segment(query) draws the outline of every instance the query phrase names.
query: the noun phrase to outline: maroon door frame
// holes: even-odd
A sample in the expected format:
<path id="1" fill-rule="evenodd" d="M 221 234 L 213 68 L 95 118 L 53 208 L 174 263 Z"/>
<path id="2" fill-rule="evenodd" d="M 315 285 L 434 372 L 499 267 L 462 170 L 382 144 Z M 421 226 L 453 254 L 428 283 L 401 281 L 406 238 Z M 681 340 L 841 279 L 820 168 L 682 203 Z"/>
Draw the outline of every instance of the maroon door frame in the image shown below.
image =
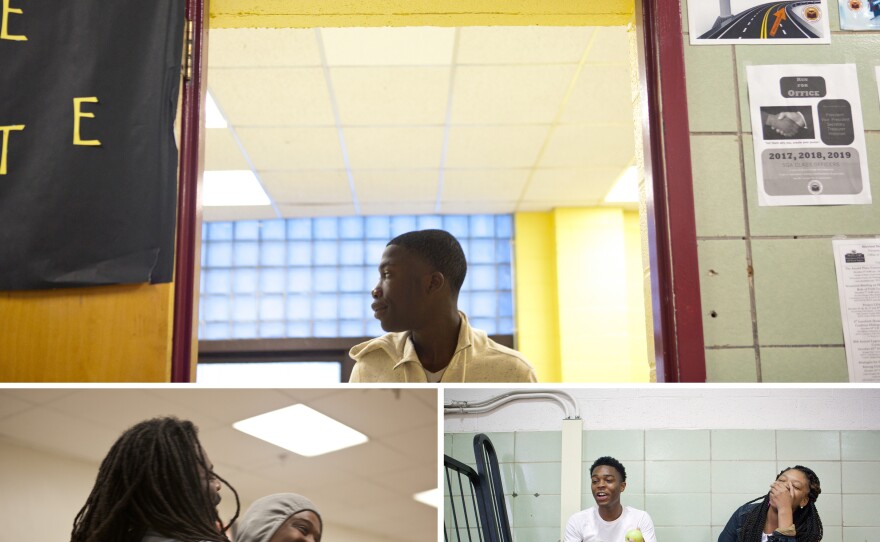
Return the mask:
<path id="1" fill-rule="evenodd" d="M 636 9 L 642 86 L 641 90 L 647 193 L 647 210 L 656 368 L 658 382 L 704 382 L 706 377 L 688 124 L 680 6 L 679 0 L 636 0 Z M 210 0 L 187 0 L 187 18 L 192 21 L 192 76 L 184 85 L 182 112 L 181 147 L 171 373 L 171 382 L 191 382 L 194 310 L 198 303 L 195 272 L 199 250 L 201 206 L 198 198 L 203 160 L 202 122 L 206 87 L 202 61 L 207 45 L 207 18 Z"/>

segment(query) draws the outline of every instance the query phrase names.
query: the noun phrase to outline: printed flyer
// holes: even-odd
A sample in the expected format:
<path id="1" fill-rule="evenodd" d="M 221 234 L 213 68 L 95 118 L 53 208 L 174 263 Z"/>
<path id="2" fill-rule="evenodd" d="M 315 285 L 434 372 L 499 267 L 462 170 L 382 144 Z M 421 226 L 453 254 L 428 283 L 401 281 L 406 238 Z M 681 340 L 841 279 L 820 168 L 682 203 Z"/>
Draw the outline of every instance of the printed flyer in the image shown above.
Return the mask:
<path id="1" fill-rule="evenodd" d="M 803 0 L 768 3 L 763 0 L 687 0 L 690 43 L 694 45 L 749 44 L 830 44 L 829 8 L 826 0 Z"/>
<path id="2" fill-rule="evenodd" d="M 746 67 L 758 187 L 759 206 L 871 204 L 871 196 L 863 124 L 856 67 L 852 64 L 836 65 L 759 65 Z"/>
<path id="3" fill-rule="evenodd" d="M 832 240 L 837 277 L 840 307 L 844 334 L 845 348 L 850 382 L 880 382 L 880 239 L 854 239 L 836 238 Z"/>
<path id="4" fill-rule="evenodd" d="M 840 28 L 844 30 L 864 31 L 869 30 L 880 30 L 880 0 L 838 0 L 839 4 Z"/>

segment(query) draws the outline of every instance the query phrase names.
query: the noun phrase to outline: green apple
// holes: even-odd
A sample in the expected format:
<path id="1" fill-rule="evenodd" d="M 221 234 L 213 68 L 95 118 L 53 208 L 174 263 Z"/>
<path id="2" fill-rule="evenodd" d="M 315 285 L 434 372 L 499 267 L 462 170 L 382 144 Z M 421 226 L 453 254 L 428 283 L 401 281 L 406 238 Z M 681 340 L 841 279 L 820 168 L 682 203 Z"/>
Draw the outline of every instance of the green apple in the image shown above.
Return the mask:
<path id="1" fill-rule="evenodd" d="M 625 536 L 626 542 L 644 542 L 643 535 L 639 529 L 633 529 L 628 531 Z"/>

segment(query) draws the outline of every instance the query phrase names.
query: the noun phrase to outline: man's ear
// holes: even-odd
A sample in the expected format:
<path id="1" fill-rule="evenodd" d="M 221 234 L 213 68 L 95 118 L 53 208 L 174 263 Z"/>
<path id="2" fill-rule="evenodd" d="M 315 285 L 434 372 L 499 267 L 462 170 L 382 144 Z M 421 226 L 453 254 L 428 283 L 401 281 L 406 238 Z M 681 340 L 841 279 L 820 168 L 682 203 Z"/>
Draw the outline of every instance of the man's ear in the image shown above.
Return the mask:
<path id="1" fill-rule="evenodd" d="M 438 271 L 434 271 L 428 275 L 427 288 L 427 293 L 433 293 L 437 291 L 441 290 L 446 283 L 445 277 L 442 273 Z"/>
<path id="2" fill-rule="evenodd" d="M 626 482 L 624 481 L 620 483 L 620 491 L 621 493 L 625 491 L 626 487 Z"/>

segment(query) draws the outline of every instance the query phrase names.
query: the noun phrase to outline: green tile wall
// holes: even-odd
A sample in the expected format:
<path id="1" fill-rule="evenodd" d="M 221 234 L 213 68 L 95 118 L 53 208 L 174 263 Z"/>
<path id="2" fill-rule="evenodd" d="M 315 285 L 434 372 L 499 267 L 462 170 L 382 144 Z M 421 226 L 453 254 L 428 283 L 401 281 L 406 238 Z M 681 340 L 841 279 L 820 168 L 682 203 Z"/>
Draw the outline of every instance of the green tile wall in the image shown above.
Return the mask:
<path id="1" fill-rule="evenodd" d="M 628 480 L 622 499 L 623 503 L 650 512 L 660 541 L 692 542 L 715 540 L 735 508 L 765 492 L 778 472 L 799 463 L 814 469 L 821 481 L 823 490 L 817 504 L 825 529 L 824 542 L 880 542 L 880 435 L 880 431 L 794 430 L 718 430 L 654 430 L 584 431 L 581 504 L 584 509 L 594 504 L 589 488 L 589 467 L 598 456 L 609 455 L 619 458 L 626 468 Z M 515 542 L 555 541 L 559 538 L 560 488 L 560 435 L 559 431 L 488 433 L 499 453 L 509 515 Z M 472 446 L 474 433 L 446 433 L 443 443 L 446 453 L 467 464 L 474 465 Z M 793 402 L 792 406 L 808 413 L 808 408 L 834 408 L 827 404 L 805 405 Z"/>
<path id="2" fill-rule="evenodd" d="M 847 375 L 834 269 L 831 257 L 831 238 L 836 235 L 869 236 L 880 235 L 880 106 L 874 67 L 880 63 L 880 32 L 840 32 L 836 1 L 829 1 L 832 33 L 831 45 L 754 45 L 690 46 L 689 41 L 686 2 L 681 2 L 691 149 L 707 372 L 709 382 L 846 382 Z M 758 207 L 745 66 L 750 64 L 857 64 L 873 205 L 781 207 Z"/>

